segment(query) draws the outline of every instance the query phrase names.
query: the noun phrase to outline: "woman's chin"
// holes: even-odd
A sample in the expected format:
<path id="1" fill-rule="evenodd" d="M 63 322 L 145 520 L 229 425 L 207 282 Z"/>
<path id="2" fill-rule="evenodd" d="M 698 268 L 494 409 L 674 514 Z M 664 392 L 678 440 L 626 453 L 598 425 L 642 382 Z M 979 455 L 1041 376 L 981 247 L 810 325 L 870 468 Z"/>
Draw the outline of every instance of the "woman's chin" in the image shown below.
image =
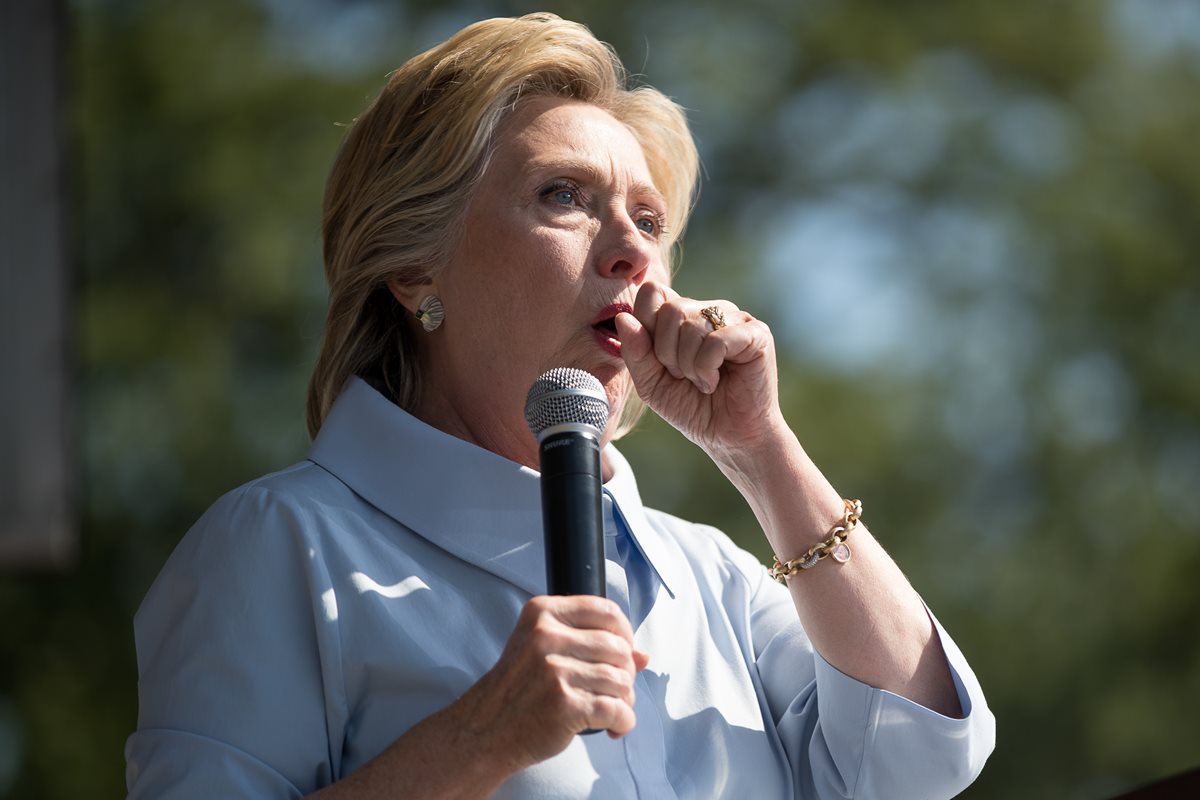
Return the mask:
<path id="1" fill-rule="evenodd" d="M 632 381 L 627 370 L 623 367 L 607 378 L 597 375 L 605 389 L 608 399 L 610 409 L 609 414 L 610 423 L 609 430 L 615 430 L 614 424 L 620 417 L 628 400 L 634 391 Z"/>

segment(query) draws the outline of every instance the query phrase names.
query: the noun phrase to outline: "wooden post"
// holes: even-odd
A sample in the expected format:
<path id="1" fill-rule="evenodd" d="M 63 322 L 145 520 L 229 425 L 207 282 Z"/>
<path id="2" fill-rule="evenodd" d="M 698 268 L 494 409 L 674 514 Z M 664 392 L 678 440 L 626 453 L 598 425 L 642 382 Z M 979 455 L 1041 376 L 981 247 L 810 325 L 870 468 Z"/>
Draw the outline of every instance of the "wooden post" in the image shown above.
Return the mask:
<path id="1" fill-rule="evenodd" d="M 60 1 L 0 0 L 0 566 L 59 566 L 71 563 L 76 551 L 73 450 L 70 420 L 72 415 L 68 301 L 69 273 L 68 257 L 65 84 L 65 4 Z"/>

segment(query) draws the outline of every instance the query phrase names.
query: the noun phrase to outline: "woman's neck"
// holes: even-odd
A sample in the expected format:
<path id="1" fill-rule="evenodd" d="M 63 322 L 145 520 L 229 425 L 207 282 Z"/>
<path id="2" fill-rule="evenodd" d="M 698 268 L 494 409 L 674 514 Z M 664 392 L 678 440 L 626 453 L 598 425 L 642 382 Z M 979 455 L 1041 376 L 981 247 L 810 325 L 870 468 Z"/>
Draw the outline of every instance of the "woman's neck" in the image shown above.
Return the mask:
<path id="1" fill-rule="evenodd" d="M 513 414 L 500 414 L 494 403 L 480 409 L 464 408 L 462 403 L 451 402 L 448 398 L 433 397 L 427 393 L 410 413 L 423 422 L 447 434 L 468 442 L 529 468 L 540 471 L 538 444 L 529 430 L 522 414 L 516 418 L 520 424 L 514 424 Z M 602 479 L 605 483 L 612 478 L 613 469 L 605 449 L 609 439 L 605 433 L 601 442 L 601 459 Z"/>

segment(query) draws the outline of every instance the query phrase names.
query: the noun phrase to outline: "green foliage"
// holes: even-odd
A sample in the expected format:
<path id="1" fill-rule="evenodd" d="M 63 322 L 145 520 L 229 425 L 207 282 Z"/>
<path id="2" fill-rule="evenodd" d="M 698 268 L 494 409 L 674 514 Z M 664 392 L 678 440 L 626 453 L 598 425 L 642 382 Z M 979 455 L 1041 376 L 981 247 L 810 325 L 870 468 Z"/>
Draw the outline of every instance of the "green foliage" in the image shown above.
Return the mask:
<path id="1" fill-rule="evenodd" d="M 1200 166 L 1192 142 L 1199 127 L 1200 21 L 1187 3 L 783 2 L 642 5 L 574 0 L 549 6 L 614 43 L 630 67 L 689 107 L 708 173 L 677 282 L 684 294 L 730 297 L 771 324 L 779 341 L 784 407 L 806 447 L 839 488 L 866 501 L 866 519 L 971 659 L 998 719 L 998 749 L 968 798 L 1098 798 L 1197 764 L 1200 749 L 1193 708 L 1200 693 L 1200 596 L 1192 581 L 1200 566 L 1200 269 Z M 303 394 L 324 311 L 318 225 L 322 183 L 342 131 L 392 67 L 475 17 L 533 10 L 516 5 L 212 1 L 79 2 L 74 10 L 72 105 L 78 272 L 76 331 L 82 416 L 83 544 L 78 566 L 62 576 L 3 577 L 0 604 L 10 629 L 0 646 L 0 745 L 11 742 L 16 774 L 0 773 L 0 796 L 53 798 L 116 797 L 122 792 L 122 745 L 136 718 L 131 614 L 168 552 L 197 515 L 223 491 L 304 455 Z M 651 504 L 723 527 L 764 559 L 770 557 L 748 510 L 711 464 L 658 420 L 650 420 L 624 444 Z"/>

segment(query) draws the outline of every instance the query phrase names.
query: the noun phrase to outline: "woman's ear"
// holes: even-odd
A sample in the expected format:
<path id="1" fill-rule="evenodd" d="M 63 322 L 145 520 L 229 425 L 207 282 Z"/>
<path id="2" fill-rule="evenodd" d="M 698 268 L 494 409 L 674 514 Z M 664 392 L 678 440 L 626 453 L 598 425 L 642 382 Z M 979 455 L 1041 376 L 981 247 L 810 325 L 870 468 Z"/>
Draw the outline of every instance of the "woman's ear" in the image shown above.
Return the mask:
<path id="1" fill-rule="evenodd" d="M 437 330 L 445 319 L 445 311 L 441 301 L 436 294 L 432 280 L 427 280 L 420 284 L 414 285 L 402 284 L 393 278 L 387 282 L 388 289 L 396 300 L 418 321 L 427 333 Z"/>
<path id="2" fill-rule="evenodd" d="M 416 314 L 418 305 L 424 297 L 432 292 L 430 284 L 401 284 L 396 278 L 386 282 L 387 287 L 394 298 L 411 314 Z"/>

